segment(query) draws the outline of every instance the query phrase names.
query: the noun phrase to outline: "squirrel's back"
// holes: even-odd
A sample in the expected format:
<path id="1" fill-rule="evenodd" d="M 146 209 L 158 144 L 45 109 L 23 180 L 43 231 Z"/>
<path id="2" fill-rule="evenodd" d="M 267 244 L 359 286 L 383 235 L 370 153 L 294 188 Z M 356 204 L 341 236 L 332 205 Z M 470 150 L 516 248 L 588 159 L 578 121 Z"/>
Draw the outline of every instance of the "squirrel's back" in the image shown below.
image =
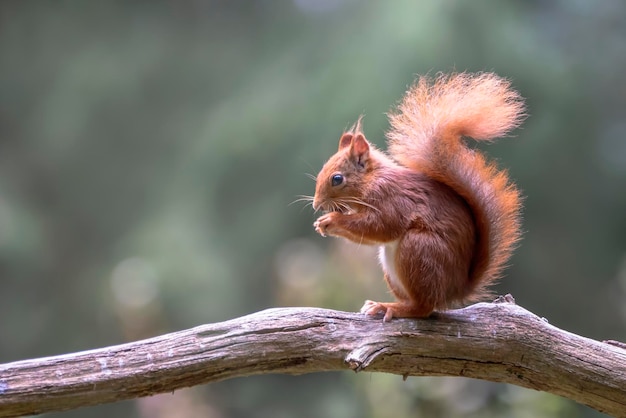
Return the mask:
<path id="1" fill-rule="evenodd" d="M 486 160 L 480 152 L 469 149 L 462 141 L 463 136 L 483 141 L 503 136 L 520 125 L 525 116 L 523 99 L 511 86 L 510 82 L 492 73 L 469 74 L 465 73 L 439 74 L 434 80 L 428 77 L 421 77 L 407 92 L 396 113 L 390 114 L 391 129 L 388 133 L 389 152 L 396 161 L 405 166 L 424 173 L 430 177 L 449 186 L 467 202 L 472 211 L 476 225 L 477 241 L 469 277 L 470 283 L 469 300 L 483 296 L 484 288 L 500 276 L 520 236 L 520 219 L 521 197 L 515 186 L 510 182 L 507 173 Z"/>

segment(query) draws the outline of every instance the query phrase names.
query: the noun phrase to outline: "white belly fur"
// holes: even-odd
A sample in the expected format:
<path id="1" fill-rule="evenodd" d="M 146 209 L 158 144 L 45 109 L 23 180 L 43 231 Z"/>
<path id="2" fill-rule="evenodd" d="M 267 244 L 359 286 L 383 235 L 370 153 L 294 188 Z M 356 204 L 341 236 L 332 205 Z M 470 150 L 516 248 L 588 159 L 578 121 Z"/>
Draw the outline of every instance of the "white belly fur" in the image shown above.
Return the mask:
<path id="1" fill-rule="evenodd" d="M 394 241 L 379 247 L 379 259 L 385 273 L 388 275 L 391 286 L 401 293 L 406 294 L 406 291 L 403 284 L 399 279 L 397 272 L 395 263 L 396 253 L 398 245 L 398 241 Z"/>

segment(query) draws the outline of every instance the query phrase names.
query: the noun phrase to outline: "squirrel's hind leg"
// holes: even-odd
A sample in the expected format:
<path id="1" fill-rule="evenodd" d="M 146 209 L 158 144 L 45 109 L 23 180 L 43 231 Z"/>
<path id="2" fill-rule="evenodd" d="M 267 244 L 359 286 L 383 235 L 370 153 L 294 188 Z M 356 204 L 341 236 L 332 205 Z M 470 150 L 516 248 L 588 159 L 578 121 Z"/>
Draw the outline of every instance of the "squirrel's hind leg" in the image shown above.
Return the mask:
<path id="1" fill-rule="evenodd" d="M 396 278 L 392 277 L 388 271 L 385 271 L 384 278 L 391 292 L 399 301 L 386 303 L 366 300 L 360 312 L 370 316 L 375 316 L 384 312 L 384 322 L 388 322 L 394 317 L 427 317 L 432 311 L 434 307 L 416 307 L 412 304 L 406 291 L 402 283 Z M 384 252 L 381 251 L 381 261 L 384 260 Z M 383 261 L 383 268 L 387 268 L 385 262 Z M 394 275 L 397 274 L 394 267 Z M 394 252 L 393 257 L 396 257 Z"/>

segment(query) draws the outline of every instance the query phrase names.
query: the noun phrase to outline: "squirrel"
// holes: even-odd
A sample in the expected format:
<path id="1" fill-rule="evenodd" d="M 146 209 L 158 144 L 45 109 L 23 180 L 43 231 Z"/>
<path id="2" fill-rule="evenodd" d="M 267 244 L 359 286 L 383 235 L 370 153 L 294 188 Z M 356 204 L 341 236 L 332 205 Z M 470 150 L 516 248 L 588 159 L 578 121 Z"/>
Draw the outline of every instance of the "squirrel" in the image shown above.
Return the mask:
<path id="1" fill-rule="evenodd" d="M 326 212 L 313 223 L 319 235 L 342 237 L 359 244 L 379 246 L 379 258 L 387 285 L 397 301 L 388 303 L 366 300 L 360 312 L 371 316 L 384 314 L 383 321 L 388 322 L 394 317 L 426 318 L 433 312 L 480 300 L 489 295 L 487 288 L 499 278 L 520 237 L 521 196 L 505 170 L 500 170 L 480 152 L 467 147 L 462 137 L 485 141 L 504 136 L 521 125 L 526 116 L 524 101 L 508 80 L 491 73 L 464 73 L 419 77 L 406 93 L 395 112 L 389 114 L 391 129 L 386 133 L 388 153 L 381 151 L 367 141 L 362 131 L 362 117 L 340 137 L 338 150 L 325 164 L 317 176 L 312 208 Z"/>

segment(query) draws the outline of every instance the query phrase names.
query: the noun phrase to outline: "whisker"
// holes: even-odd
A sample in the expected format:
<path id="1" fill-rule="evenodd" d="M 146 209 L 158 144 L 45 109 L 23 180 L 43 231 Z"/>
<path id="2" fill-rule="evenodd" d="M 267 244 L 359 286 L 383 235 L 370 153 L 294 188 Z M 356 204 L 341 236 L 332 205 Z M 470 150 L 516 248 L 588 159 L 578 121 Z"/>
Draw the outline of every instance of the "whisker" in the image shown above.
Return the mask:
<path id="1" fill-rule="evenodd" d="M 365 202 L 362 200 L 355 197 L 349 197 L 347 198 L 342 198 L 341 201 L 345 204 L 349 205 L 351 203 L 360 205 L 368 207 L 380 213 L 380 209 L 370 204 Z"/>
<path id="2" fill-rule="evenodd" d="M 317 177 L 315 175 L 308 173 L 304 173 L 306 177 L 307 177 L 313 180 L 313 181 L 317 181 Z"/>
<path id="3" fill-rule="evenodd" d="M 339 201 L 337 202 L 338 204 L 344 210 L 342 211 L 349 212 L 351 211 L 351 208 L 347 203 Z"/>
<path id="4" fill-rule="evenodd" d="M 310 202 L 306 203 L 301 209 L 300 212 L 302 212 L 306 207 L 310 206 L 312 209 L 313 205 L 312 202 Z"/>
<path id="5" fill-rule="evenodd" d="M 290 203 L 289 202 L 289 206 L 295 203 L 302 202 L 309 202 L 311 205 L 314 199 L 314 197 L 313 196 L 303 195 L 298 195 L 298 198 Z"/>
<path id="6" fill-rule="evenodd" d="M 288 206 L 290 206 L 296 203 L 305 202 L 306 202 L 302 207 L 300 211 L 301 213 L 305 208 L 309 207 L 307 206 L 313 207 L 314 196 L 302 195 L 298 195 L 298 198 L 288 204 Z"/>
<path id="7" fill-rule="evenodd" d="M 300 212 L 301 214 L 302 212 L 302 211 L 308 207 L 313 207 L 312 202 L 308 202 L 303 206 L 301 207 Z M 314 212 L 316 212 L 315 209 Z"/>

